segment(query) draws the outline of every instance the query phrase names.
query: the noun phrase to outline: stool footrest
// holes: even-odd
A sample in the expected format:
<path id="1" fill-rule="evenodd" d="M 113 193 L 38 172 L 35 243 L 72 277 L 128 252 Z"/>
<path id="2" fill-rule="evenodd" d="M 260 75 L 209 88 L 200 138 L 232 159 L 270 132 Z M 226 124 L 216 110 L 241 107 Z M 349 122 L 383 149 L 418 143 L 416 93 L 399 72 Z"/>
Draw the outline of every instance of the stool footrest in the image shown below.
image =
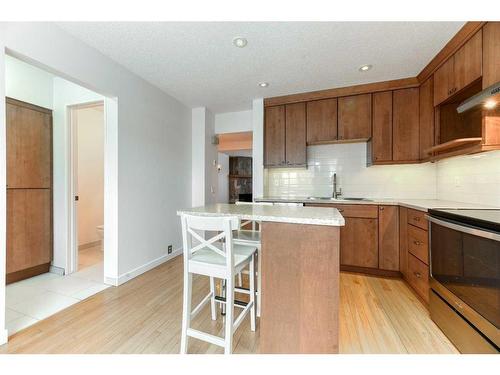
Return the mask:
<path id="1" fill-rule="evenodd" d="M 242 307 L 242 308 L 246 307 L 248 303 L 243 301 L 240 301 L 235 299 L 234 301 L 234 305 L 238 307 Z M 218 302 L 222 303 L 226 303 L 226 298 L 221 296 L 215 296 L 215 300 Z"/>
<path id="2" fill-rule="evenodd" d="M 187 331 L 187 335 L 194 338 L 207 342 L 223 347 L 225 347 L 225 342 L 223 338 L 204 332 L 190 328 L 188 328 Z"/>

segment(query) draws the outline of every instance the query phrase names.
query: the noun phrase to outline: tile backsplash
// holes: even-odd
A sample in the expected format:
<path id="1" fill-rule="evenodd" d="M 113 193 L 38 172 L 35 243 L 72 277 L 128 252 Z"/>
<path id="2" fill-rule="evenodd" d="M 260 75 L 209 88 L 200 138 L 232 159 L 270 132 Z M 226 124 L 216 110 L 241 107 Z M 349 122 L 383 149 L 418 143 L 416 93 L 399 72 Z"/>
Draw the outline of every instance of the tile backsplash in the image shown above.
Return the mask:
<path id="1" fill-rule="evenodd" d="M 407 165 L 366 166 L 366 143 L 352 143 L 348 144 L 340 144 L 313 146 L 307 147 L 308 169 L 266 169 L 264 179 L 264 192 L 266 196 L 302 197 L 307 196 L 332 196 L 332 179 L 333 173 L 337 172 L 337 181 L 342 190 L 344 196 L 355 197 L 380 198 L 436 199 L 436 165 L 431 163 Z"/>
<path id="2" fill-rule="evenodd" d="M 447 159 L 438 162 L 436 171 L 437 175 L 437 198 L 442 199 L 495 206 L 500 207 L 500 151 L 492 151 L 475 155 L 463 156 Z"/>

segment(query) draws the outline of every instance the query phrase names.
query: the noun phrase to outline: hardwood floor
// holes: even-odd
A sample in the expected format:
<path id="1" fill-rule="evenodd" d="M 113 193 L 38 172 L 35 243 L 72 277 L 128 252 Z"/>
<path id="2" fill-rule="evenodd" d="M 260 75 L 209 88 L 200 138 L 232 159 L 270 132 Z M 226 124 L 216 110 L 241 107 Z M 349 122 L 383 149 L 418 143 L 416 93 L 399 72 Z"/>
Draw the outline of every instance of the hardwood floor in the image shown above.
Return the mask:
<path id="1" fill-rule="evenodd" d="M 178 257 L 117 288 L 110 288 L 12 336 L 8 344 L 0 347 L 0 353 L 179 353 L 182 300 L 182 257 Z M 402 280 L 386 279 L 342 272 L 340 298 L 340 353 L 457 353 L 455 348 L 431 320 L 425 307 Z M 259 353 L 259 325 L 256 332 L 250 332 L 248 316 L 234 335 L 234 353 Z M 209 305 L 193 320 L 193 327 L 222 336 L 223 326 L 221 317 L 214 323 L 210 318 Z M 222 353 L 224 349 L 191 338 L 189 348 L 189 353 Z M 208 291 L 208 278 L 197 277 L 193 283 L 194 306 Z"/>

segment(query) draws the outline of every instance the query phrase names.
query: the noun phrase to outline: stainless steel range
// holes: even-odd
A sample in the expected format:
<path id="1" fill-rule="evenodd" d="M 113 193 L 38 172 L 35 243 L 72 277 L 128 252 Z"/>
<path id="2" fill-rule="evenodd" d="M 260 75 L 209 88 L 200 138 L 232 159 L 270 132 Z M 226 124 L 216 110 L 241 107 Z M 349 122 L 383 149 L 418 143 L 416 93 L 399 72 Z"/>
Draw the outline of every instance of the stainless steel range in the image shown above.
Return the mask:
<path id="1" fill-rule="evenodd" d="M 431 289 L 429 302 L 431 317 L 435 322 L 462 353 L 498 353 L 500 344 L 500 210 L 460 210 L 440 209 L 429 211 L 430 259 Z"/>

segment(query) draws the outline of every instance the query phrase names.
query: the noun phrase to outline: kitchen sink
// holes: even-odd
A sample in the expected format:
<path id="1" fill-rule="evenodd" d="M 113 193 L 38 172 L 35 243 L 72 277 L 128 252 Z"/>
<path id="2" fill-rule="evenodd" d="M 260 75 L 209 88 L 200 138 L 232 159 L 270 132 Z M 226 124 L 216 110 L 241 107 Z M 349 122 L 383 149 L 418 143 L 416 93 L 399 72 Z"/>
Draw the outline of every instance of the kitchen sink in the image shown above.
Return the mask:
<path id="1" fill-rule="evenodd" d="M 313 201 L 371 201 L 370 199 L 357 197 L 341 197 L 337 198 L 329 197 L 309 197 L 306 199 Z"/>

